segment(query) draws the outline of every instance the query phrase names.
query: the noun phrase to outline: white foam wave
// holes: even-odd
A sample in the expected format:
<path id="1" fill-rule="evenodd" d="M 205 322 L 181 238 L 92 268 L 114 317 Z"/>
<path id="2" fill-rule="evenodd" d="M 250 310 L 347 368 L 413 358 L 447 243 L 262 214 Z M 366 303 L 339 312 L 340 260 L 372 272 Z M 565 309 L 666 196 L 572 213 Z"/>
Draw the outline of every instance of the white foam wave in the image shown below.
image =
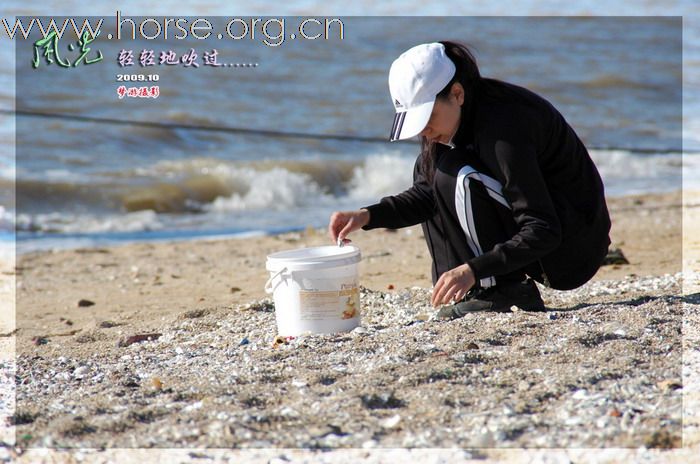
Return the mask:
<path id="1" fill-rule="evenodd" d="M 97 216 L 55 212 L 46 214 L 17 214 L 17 229 L 24 231 L 35 231 L 48 233 L 81 234 L 116 232 L 133 232 L 155 230 L 161 229 L 163 225 L 157 214 L 152 209 L 124 214 L 104 215 Z"/>
<path id="2" fill-rule="evenodd" d="M 656 175 L 667 173 L 678 173 L 682 163 L 682 154 L 678 153 L 660 154 L 639 154 L 624 150 L 590 150 L 591 156 L 602 175 L 610 178 L 639 177 L 652 177 Z"/>
<path id="3" fill-rule="evenodd" d="M 245 193 L 234 193 L 228 197 L 219 197 L 206 207 L 210 210 L 216 211 L 264 210 L 262 209 L 283 210 L 293 209 L 297 207 L 321 203 L 326 204 L 332 201 L 332 195 L 324 192 L 319 185 L 313 182 L 310 175 L 303 173 L 294 173 L 277 167 L 267 171 L 260 171 L 250 168 L 237 168 L 220 164 L 217 175 L 228 177 L 227 181 L 236 185 L 238 190 Z"/>
<path id="4" fill-rule="evenodd" d="M 8 209 L 2 205 L 0 205 L 0 231 L 7 230 L 13 230 L 15 222 L 15 215 L 14 211 Z"/>
<path id="5" fill-rule="evenodd" d="M 689 155 L 685 154 L 683 160 L 683 186 L 684 190 L 700 190 L 700 154 Z"/>
<path id="6" fill-rule="evenodd" d="M 590 150 L 591 155 L 603 179 L 607 194 L 614 195 L 660 192 L 678 190 L 682 189 L 682 173 L 683 157 L 682 153 L 644 154 L 634 153 L 624 150 Z"/>
<path id="7" fill-rule="evenodd" d="M 352 177 L 348 184 L 337 189 L 327 185 L 319 185 L 311 173 L 290 171 L 284 168 L 260 169 L 207 159 L 189 160 L 185 162 L 162 162 L 148 168 L 145 172 L 152 174 L 156 172 L 167 177 L 174 177 L 184 174 L 204 174 L 214 176 L 226 185 L 230 186 L 234 193 L 227 197 L 219 197 L 205 207 L 208 211 L 285 210 L 306 207 L 333 205 L 338 199 L 332 192 L 347 192 L 348 199 L 359 201 L 375 200 L 387 195 L 399 193 L 411 185 L 412 172 L 414 160 L 398 154 L 381 154 L 366 157 L 361 164 L 353 169 Z M 332 169 L 332 160 L 321 161 L 328 164 L 328 169 Z"/>
<path id="8" fill-rule="evenodd" d="M 412 185 L 412 176 L 415 159 L 397 154 L 373 155 L 365 159 L 362 165 L 354 169 L 348 196 L 353 199 L 364 200 L 382 197 L 399 193 L 408 188 Z"/>

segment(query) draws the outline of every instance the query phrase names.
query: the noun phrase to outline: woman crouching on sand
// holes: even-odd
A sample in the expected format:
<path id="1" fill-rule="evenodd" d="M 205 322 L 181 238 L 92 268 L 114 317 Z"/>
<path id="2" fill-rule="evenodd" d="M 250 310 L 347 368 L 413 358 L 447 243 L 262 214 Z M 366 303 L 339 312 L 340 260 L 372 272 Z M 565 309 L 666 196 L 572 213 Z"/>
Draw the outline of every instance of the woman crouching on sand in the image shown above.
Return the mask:
<path id="1" fill-rule="evenodd" d="M 421 223 L 432 260 L 433 293 L 432 303 L 435 307 L 449 303 L 439 311 L 439 318 L 457 318 L 474 311 L 507 311 L 514 305 L 526 310 L 545 309 L 535 281 L 559 290 L 573 289 L 587 282 L 598 270 L 607 252 L 611 225 L 600 176 L 584 145 L 559 112 L 547 101 L 529 90 L 500 81 L 481 77 L 475 59 L 467 47 L 458 43 L 445 41 L 414 46 L 393 61 L 389 74 L 389 88 L 396 111 L 390 141 L 421 136 L 421 151 L 415 164 L 412 188 L 357 211 L 333 212 L 329 224 L 329 233 L 334 242 L 347 242 L 347 236 L 357 229 L 400 228 Z"/>

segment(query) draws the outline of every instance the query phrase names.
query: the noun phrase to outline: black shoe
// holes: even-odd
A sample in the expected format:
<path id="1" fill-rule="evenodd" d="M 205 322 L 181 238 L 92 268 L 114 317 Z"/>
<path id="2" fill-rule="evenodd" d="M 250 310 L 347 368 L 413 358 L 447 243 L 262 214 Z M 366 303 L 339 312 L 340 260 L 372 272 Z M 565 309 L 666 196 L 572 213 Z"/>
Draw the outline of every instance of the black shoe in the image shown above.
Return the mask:
<path id="1" fill-rule="evenodd" d="M 528 279 L 522 282 L 498 284 L 485 289 L 479 288 L 467 294 L 464 300 L 439 310 L 437 318 L 442 319 L 454 319 L 462 317 L 468 313 L 482 311 L 509 312 L 514 305 L 523 310 L 537 311 L 545 309 L 544 304 L 534 280 Z"/>

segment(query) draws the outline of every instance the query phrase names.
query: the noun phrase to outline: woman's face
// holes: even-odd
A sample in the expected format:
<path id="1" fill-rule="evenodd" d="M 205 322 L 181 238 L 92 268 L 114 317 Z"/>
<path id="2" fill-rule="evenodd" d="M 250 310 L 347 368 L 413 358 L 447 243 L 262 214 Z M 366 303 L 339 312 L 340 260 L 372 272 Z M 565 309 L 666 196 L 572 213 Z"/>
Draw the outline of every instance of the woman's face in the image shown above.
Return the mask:
<path id="1" fill-rule="evenodd" d="M 425 128 L 418 135 L 425 137 L 431 142 L 449 143 L 459 127 L 461 112 L 461 107 L 464 102 L 464 90 L 460 83 L 454 83 L 447 97 L 438 97 L 435 102 L 430 118 Z"/>

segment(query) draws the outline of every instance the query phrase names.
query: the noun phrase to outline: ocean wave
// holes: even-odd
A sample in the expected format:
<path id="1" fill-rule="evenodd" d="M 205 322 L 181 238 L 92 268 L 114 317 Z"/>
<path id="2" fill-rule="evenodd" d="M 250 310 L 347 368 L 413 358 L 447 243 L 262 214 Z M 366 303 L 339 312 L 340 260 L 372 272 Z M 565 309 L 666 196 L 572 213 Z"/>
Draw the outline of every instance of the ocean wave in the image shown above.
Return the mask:
<path id="1" fill-rule="evenodd" d="M 162 161 L 146 167 L 118 173 L 101 173 L 79 183 L 59 181 L 63 174 L 54 174 L 43 180 L 18 180 L 17 185 L 17 227 L 19 231 L 62 234 L 147 231 L 175 228 L 201 228 L 215 225 L 223 229 L 267 228 L 302 220 L 306 223 L 323 223 L 329 211 L 372 204 L 384 196 L 400 193 L 411 185 L 414 157 L 397 154 L 374 154 L 355 161 L 333 159 L 238 162 L 202 158 Z M 641 154 L 623 150 L 591 150 L 591 155 L 603 178 L 607 194 L 613 196 L 644 192 L 660 192 L 681 189 L 683 178 L 690 181 L 700 170 L 700 155 L 666 154 Z M 14 227 L 14 214 L 4 209 L 0 217 L 0 227 Z"/>
<path id="2" fill-rule="evenodd" d="M 282 168 L 275 168 L 268 171 L 257 171 L 253 169 L 248 168 L 232 171 L 238 187 L 244 187 L 241 193 L 236 192 L 229 196 L 216 198 L 207 209 L 217 211 L 258 210 L 285 210 L 292 209 L 309 204 L 320 203 L 326 204 L 332 201 L 333 196 L 323 191 L 322 187 L 312 180 L 310 175 L 291 172 Z"/>
<path id="3" fill-rule="evenodd" d="M 393 155 L 377 155 L 368 158 L 360 165 L 354 168 L 350 184 L 349 197 L 360 200 L 376 198 L 398 193 L 412 186 L 412 176 L 415 160 L 409 157 Z"/>
<path id="4" fill-rule="evenodd" d="M 217 198 L 211 205 L 211 210 L 239 210 L 262 209 L 282 210 L 304 206 L 323 205 L 333 205 L 340 197 L 362 202 L 399 192 L 410 187 L 413 160 L 397 155 L 374 155 L 357 162 L 342 161 L 306 162 L 287 162 L 278 167 L 267 169 L 266 163 L 257 164 L 255 169 L 233 170 L 229 180 L 239 187 L 244 178 L 246 188 L 225 198 Z"/>
<path id="5" fill-rule="evenodd" d="M 123 171 L 104 172 L 87 176 L 75 174 L 67 170 L 54 170 L 44 173 L 41 179 L 18 179 L 17 184 L 18 203 L 28 212 L 85 208 L 92 210 L 132 212 L 150 210 L 160 213 L 199 213 L 208 211 L 279 210 L 318 204 L 331 204 L 339 198 L 370 199 L 398 192 L 410 186 L 413 160 L 397 154 L 372 155 L 356 161 L 332 159 L 235 162 L 204 158 L 161 161 L 152 165 Z"/>
<path id="6" fill-rule="evenodd" d="M 6 208 L 6 207 L 0 204 L 0 233 L 14 231 L 15 227 L 15 212 Z"/>
<path id="7" fill-rule="evenodd" d="M 122 197 L 122 205 L 129 211 L 152 209 L 158 212 L 188 212 L 208 210 L 218 211 L 235 210 L 281 209 L 299 206 L 315 201 L 330 201 L 334 197 L 345 195 L 347 189 L 346 184 L 352 177 L 352 164 L 341 162 L 267 161 L 250 162 L 244 163 L 201 158 L 181 161 L 163 161 L 147 167 L 137 169 L 135 173 L 143 178 L 158 179 L 165 181 L 136 188 Z"/>
<path id="8" fill-rule="evenodd" d="M 52 177 L 41 179 L 18 179 L 14 182 L 16 195 L 16 205 L 19 210 L 25 212 L 34 212 L 59 211 L 79 209 L 104 210 L 119 210 L 119 204 L 118 193 L 121 188 L 124 192 L 128 192 L 128 188 L 113 182 L 103 182 L 98 179 L 82 179 L 77 183 L 73 179 L 65 180 L 56 180 Z M 0 181 L 0 185 L 9 181 Z"/>
<path id="9" fill-rule="evenodd" d="M 263 172 L 278 168 L 294 173 L 307 175 L 322 188 L 332 192 L 338 192 L 337 188 L 352 178 L 354 168 L 362 164 L 362 160 L 354 161 L 323 159 L 297 160 L 291 159 L 283 160 L 235 161 L 229 161 L 212 158 L 192 158 L 184 160 L 164 160 L 149 166 L 140 167 L 133 170 L 114 173 L 116 176 L 129 178 L 133 176 L 152 177 L 169 180 L 177 180 L 190 177 L 201 176 L 212 176 L 230 184 L 234 191 L 239 180 L 256 172 Z"/>
<path id="10" fill-rule="evenodd" d="M 118 232 L 134 232 L 158 230 L 164 227 L 156 212 L 148 210 L 124 214 L 98 215 L 79 214 L 58 212 L 42 214 L 17 214 L 16 225 L 18 231 L 25 232 L 53 234 L 88 234 Z"/>
<path id="11" fill-rule="evenodd" d="M 676 176 L 680 178 L 684 155 L 680 153 L 646 154 L 636 153 L 626 150 L 590 150 L 590 154 L 603 178 L 606 183 L 613 182 L 621 183 L 630 180 L 643 178 L 654 179 L 667 179 Z"/>

